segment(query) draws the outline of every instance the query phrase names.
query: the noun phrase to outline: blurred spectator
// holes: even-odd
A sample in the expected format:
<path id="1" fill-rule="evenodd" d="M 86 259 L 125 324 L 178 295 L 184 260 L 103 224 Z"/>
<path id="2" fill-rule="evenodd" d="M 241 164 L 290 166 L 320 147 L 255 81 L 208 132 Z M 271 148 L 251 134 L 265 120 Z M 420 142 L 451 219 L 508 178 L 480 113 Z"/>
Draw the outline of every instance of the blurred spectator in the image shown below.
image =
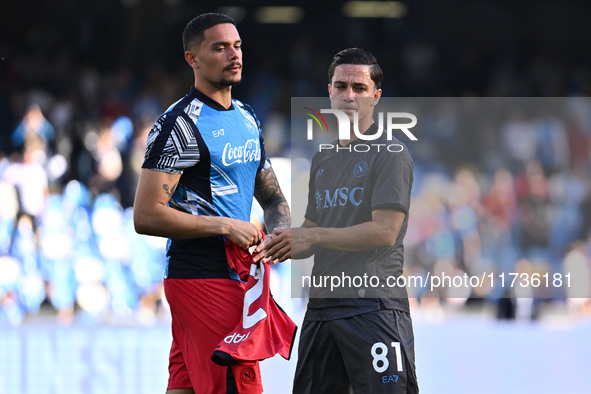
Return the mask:
<path id="1" fill-rule="evenodd" d="M 123 161 L 120 149 L 120 143 L 126 142 L 127 139 L 119 140 L 114 130 L 114 123 L 106 119 L 105 122 L 101 127 L 95 140 L 89 147 L 90 152 L 94 159 L 96 168 L 92 177 L 89 181 L 89 185 L 92 192 L 96 195 L 115 190 L 116 182 L 123 172 Z"/>
<path id="2" fill-rule="evenodd" d="M 557 119 L 550 108 L 543 108 L 540 112 L 533 123 L 538 139 L 536 156 L 547 172 L 552 173 L 565 169 L 570 162 L 568 140 L 564 125 L 561 120 Z"/>
<path id="3" fill-rule="evenodd" d="M 538 142 L 539 137 L 531 122 L 527 118 L 524 109 L 514 108 L 511 113 L 507 122 L 503 125 L 502 132 L 503 147 L 505 152 L 507 152 L 507 158 L 510 170 L 514 172 L 520 171 L 524 166 L 528 162 L 535 159 Z"/>
<path id="4" fill-rule="evenodd" d="M 22 120 L 12 134 L 12 143 L 15 148 L 21 148 L 27 140 L 36 140 L 41 145 L 40 149 L 45 150 L 48 145 L 53 141 L 55 133 L 55 129 L 44 116 L 39 105 L 37 103 L 33 103 L 28 108 Z"/>
<path id="5" fill-rule="evenodd" d="M 31 134 L 23 141 L 24 147 L 22 154 L 18 152 L 14 152 L 11 162 L 6 169 L 3 175 L 5 180 L 13 184 L 18 192 L 19 204 L 19 216 L 27 215 L 32 218 L 35 225 L 43 212 L 46 198 L 48 194 L 48 176 L 43 164 L 46 160 L 45 142 L 38 134 Z"/>
<path id="6" fill-rule="evenodd" d="M 496 267 L 499 272 L 510 272 L 516 258 L 517 252 L 515 243 L 514 243 L 516 220 L 518 212 L 517 202 L 514 185 L 514 176 L 506 169 L 503 168 L 496 171 L 493 177 L 492 185 L 482 199 L 483 217 L 481 231 L 483 243 L 483 254 L 486 260 L 493 262 L 491 265 Z"/>
<path id="7" fill-rule="evenodd" d="M 519 234 L 520 244 L 527 256 L 532 259 L 547 262 L 549 258 L 548 251 L 550 232 L 550 225 L 554 211 L 553 206 L 549 198 L 548 187 L 548 179 L 541 164 L 537 161 L 531 161 L 526 164 L 524 173 L 520 174 L 517 179 L 519 216 Z"/>

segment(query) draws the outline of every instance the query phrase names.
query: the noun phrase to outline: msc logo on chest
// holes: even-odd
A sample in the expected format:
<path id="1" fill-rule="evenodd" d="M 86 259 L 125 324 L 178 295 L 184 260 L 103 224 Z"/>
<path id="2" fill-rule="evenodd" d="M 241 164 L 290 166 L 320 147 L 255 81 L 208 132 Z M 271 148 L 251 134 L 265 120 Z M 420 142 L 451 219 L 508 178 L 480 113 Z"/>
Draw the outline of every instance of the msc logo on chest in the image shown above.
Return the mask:
<path id="1" fill-rule="evenodd" d="M 355 187 L 351 188 L 347 187 L 342 187 L 331 190 L 317 191 L 315 195 L 316 199 L 317 210 L 320 211 L 325 208 L 342 207 L 349 205 L 358 206 L 363 202 L 363 187 Z"/>

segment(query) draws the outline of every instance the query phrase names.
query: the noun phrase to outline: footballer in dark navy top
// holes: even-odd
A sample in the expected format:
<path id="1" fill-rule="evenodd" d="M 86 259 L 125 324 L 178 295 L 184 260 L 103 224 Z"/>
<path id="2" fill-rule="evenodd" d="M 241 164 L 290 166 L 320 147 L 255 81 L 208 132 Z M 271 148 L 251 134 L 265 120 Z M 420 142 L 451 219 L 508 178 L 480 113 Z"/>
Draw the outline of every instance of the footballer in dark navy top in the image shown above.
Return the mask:
<path id="1" fill-rule="evenodd" d="M 404 257 L 403 240 L 407 229 L 413 174 L 413 162 L 407 146 L 376 127 L 372 115 L 382 93 L 380 87 L 383 73 L 374 56 L 361 48 L 348 48 L 336 54 L 329 68 L 329 93 L 332 109 L 346 115 L 339 127 L 355 128 L 357 135 L 351 136 L 339 129 L 339 141 L 319 145 L 311 163 L 307 210 L 301 227 L 274 231 L 274 237 L 265 247 L 267 255 L 278 259 L 314 257 L 308 304 L 301 332 L 293 390 L 294 394 L 345 393 L 418 393 L 414 356 L 414 339 L 406 287 L 389 286 L 402 274 Z"/>
<path id="2" fill-rule="evenodd" d="M 378 140 L 372 141 L 374 148 L 367 151 L 363 149 L 355 150 L 355 146 L 364 141 L 355 140 L 346 148 L 322 150 L 313 157 L 310 173 L 308 204 L 305 217 L 319 227 L 344 228 L 371 221 L 372 211 L 380 209 L 392 209 L 405 213 L 404 221 L 393 246 L 359 251 L 347 251 L 316 247 L 312 277 L 322 278 L 326 276 L 349 277 L 369 275 L 379 279 L 380 283 L 375 286 L 342 288 L 331 291 L 325 288 L 311 288 L 306 320 L 330 320 L 382 309 L 380 303 L 391 309 L 409 312 L 407 293 L 404 287 L 388 287 L 384 280 L 390 276 L 395 278 L 402 274 L 404 253 L 403 240 L 407 226 L 413 175 L 413 161 L 407 148 L 397 139 L 387 140 L 385 133 Z M 367 134 L 375 134 L 377 127 L 375 123 L 367 130 Z M 384 146 L 397 146 L 396 151 L 388 151 Z M 332 298 L 325 298 L 328 292 Z M 376 146 L 382 147 L 379 151 Z"/>

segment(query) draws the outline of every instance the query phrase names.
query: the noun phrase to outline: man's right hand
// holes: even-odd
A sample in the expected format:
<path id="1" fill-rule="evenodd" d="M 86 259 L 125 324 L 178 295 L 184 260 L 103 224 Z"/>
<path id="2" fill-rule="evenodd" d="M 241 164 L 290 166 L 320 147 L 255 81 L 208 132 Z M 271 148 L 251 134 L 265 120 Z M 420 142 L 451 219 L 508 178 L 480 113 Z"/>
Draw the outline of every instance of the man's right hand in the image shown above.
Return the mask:
<path id="1" fill-rule="evenodd" d="M 262 238 L 262 232 L 253 224 L 249 222 L 236 219 L 229 219 L 229 227 L 230 227 L 225 236 L 237 245 L 244 249 L 247 249 L 254 245 L 258 245 Z"/>
<path id="2" fill-rule="evenodd" d="M 273 233 L 268 235 L 264 243 L 260 244 L 257 248 L 257 251 L 264 251 L 264 256 L 270 259 L 274 263 L 279 262 L 283 262 L 291 257 L 291 250 L 292 246 L 291 239 L 291 229 L 274 229 Z"/>

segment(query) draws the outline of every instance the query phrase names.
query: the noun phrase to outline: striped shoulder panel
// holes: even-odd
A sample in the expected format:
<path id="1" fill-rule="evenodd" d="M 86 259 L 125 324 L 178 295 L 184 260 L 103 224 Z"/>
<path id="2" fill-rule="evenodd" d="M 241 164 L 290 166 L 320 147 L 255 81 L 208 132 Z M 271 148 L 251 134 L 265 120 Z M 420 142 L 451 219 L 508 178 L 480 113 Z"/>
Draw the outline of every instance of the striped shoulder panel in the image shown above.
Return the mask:
<path id="1" fill-rule="evenodd" d="M 172 173 L 180 174 L 185 169 L 195 165 L 199 162 L 200 156 L 196 135 L 197 132 L 195 122 L 199 115 L 202 105 L 200 101 L 194 98 L 190 101 L 180 100 L 158 119 L 148 136 L 144 167 Z"/>

